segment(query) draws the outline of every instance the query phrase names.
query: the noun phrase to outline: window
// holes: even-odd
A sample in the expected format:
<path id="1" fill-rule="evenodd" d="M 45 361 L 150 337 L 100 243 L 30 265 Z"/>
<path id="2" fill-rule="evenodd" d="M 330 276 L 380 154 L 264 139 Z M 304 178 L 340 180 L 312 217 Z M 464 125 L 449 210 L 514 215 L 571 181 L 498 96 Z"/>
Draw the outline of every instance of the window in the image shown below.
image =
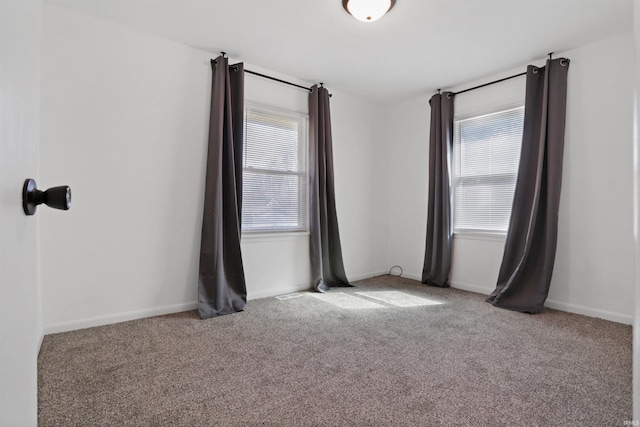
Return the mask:
<path id="1" fill-rule="evenodd" d="M 251 105 L 245 107 L 245 134 L 244 139 L 242 225 L 243 232 L 307 231 L 308 215 L 308 183 L 307 116 L 300 114 Z"/>
<path id="2" fill-rule="evenodd" d="M 524 116 L 524 106 L 485 115 L 455 121 L 454 126 L 453 178 L 454 182 L 454 233 L 474 232 L 489 233 L 506 233 L 508 227 L 520 156 Z"/>

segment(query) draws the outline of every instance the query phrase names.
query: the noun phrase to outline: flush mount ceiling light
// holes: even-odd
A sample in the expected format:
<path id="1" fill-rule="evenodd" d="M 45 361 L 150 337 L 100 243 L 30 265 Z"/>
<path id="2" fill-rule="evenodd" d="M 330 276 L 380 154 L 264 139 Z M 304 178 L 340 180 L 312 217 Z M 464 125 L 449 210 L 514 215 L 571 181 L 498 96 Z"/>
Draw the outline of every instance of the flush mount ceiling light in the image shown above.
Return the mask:
<path id="1" fill-rule="evenodd" d="M 377 20 L 384 16 L 388 11 L 392 9 L 396 2 L 396 0 L 343 0 L 342 3 L 345 10 L 354 17 L 359 20 L 365 22 L 372 22 Z"/>

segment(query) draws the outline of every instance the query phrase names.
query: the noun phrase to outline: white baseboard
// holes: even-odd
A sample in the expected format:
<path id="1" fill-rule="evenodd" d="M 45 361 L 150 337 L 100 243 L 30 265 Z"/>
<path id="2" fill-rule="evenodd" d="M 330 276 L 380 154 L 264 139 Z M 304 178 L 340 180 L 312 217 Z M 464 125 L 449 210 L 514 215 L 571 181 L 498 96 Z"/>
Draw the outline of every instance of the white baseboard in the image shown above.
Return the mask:
<path id="1" fill-rule="evenodd" d="M 472 292 L 481 294 L 486 295 L 490 294 L 493 290 L 480 286 L 472 284 L 461 282 L 451 282 L 450 280 L 449 284 L 451 288 Z M 402 277 L 418 281 L 422 280 L 421 274 L 409 273 L 403 273 Z"/>
<path id="2" fill-rule="evenodd" d="M 460 282 L 449 282 L 451 287 L 457 289 L 476 293 L 484 295 L 488 295 L 495 289 L 493 288 L 490 289 L 485 287 L 468 283 Z"/>
<path id="3" fill-rule="evenodd" d="M 44 326 L 41 336 L 39 346 L 41 346 L 44 335 L 70 331 L 122 322 L 148 317 L 156 316 L 197 309 L 198 307 L 197 301 L 192 302 L 177 304 L 108 315 L 56 323 Z M 268 297 L 309 290 L 310 286 L 306 284 L 297 285 L 248 293 L 247 299 L 251 300 Z M 380 271 L 350 276 L 350 281 L 355 281 L 386 274 L 389 271 Z"/>
<path id="4" fill-rule="evenodd" d="M 633 324 L 633 316 L 579 305 L 547 299 L 544 305 L 549 308 L 567 312 L 611 321 L 629 325 Z M 481 286 L 466 283 L 454 282 L 450 282 L 451 287 L 457 289 L 478 293 L 484 295 L 490 295 L 494 288 L 489 289 Z M 408 277 L 408 275 L 404 275 L 403 276 Z"/>
<path id="5" fill-rule="evenodd" d="M 551 300 L 547 300 L 545 303 L 545 307 L 572 313 L 579 314 L 591 317 L 599 318 L 615 322 L 629 325 L 633 325 L 633 316 L 594 308 L 588 307 L 562 302 Z"/>
<path id="6" fill-rule="evenodd" d="M 413 280 L 420 281 L 422 280 L 422 278 L 421 274 L 419 274 L 408 272 L 403 272 L 402 276 L 401 277 Z"/>
<path id="7" fill-rule="evenodd" d="M 308 284 L 300 284 L 302 285 L 293 286 L 250 292 L 248 294 L 248 300 L 253 300 L 261 298 L 267 298 L 292 293 L 312 290 L 312 287 Z M 352 275 L 348 277 L 349 281 L 352 282 L 388 274 L 388 270 L 382 270 L 384 271 L 379 271 L 367 273 Z"/>
<path id="8" fill-rule="evenodd" d="M 381 271 L 366 273 L 361 274 L 351 275 L 348 277 L 349 281 L 357 281 L 366 279 L 379 276 L 386 275 L 389 273 L 389 270 L 381 270 Z"/>
<path id="9" fill-rule="evenodd" d="M 44 335 L 128 321 L 143 318 L 197 309 L 197 301 L 184 303 L 114 314 L 45 325 L 39 339 L 38 352 L 41 347 Z M 547 300 L 545 306 L 554 309 L 599 318 L 629 325 L 633 324 L 633 316 L 552 300 Z M 248 300 L 268 297 L 309 290 L 308 284 L 303 284 L 275 289 L 253 292 L 248 295 Z M 466 283 L 455 282 L 450 284 L 452 288 L 478 293 L 484 295 L 490 294 L 493 290 L 484 287 Z M 351 282 L 388 274 L 388 270 L 353 275 L 348 278 Z M 421 275 L 410 273 L 403 273 L 402 277 L 414 280 L 421 281 Z"/>
<path id="10" fill-rule="evenodd" d="M 291 286 L 274 289 L 269 289 L 258 291 L 248 292 L 247 299 L 248 301 L 262 298 L 266 298 L 273 297 L 286 294 L 310 290 L 311 288 L 308 283 L 303 285 Z"/>
<path id="11" fill-rule="evenodd" d="M 112 314 L 108 315 L 56 323 L 49 325 L 45 325 L 44 330 L 45 334 L 50 334 L 69 331 L 122 322 L 148 317 L 156 316 L 197 309 L 197 302 L 184 303 L 152 308 L 133 311 L 129 312 Z"/>
<path id="12" fill-rule="evenodd" d="M 70 331 L 122 322 L 148 317 L 156 316 L 197 309 L 197 301 L 192 302 L 177 304 L 108 315 L 56 323 L 44 326 L 41 336 L 38 348 L 40 348 L 44 335 Z M 291 286 L 248 293 L 248 300 L 270 297 L 290 293 L 309 290 L 310 286 L 306 284 Z M 389 272 L 387 271 L 376 272 L 356 275 L 349 278 L 354 281 L 386 274 Z"/>
<path id="13" fill-rule="evenodd" d="M 45 335 L 42 331 L 42 328 L 39 334 L 39 340 L 37 348 L 37 355 L 41 354 L 40 353 L 44 338 L 44 334 Z"/>

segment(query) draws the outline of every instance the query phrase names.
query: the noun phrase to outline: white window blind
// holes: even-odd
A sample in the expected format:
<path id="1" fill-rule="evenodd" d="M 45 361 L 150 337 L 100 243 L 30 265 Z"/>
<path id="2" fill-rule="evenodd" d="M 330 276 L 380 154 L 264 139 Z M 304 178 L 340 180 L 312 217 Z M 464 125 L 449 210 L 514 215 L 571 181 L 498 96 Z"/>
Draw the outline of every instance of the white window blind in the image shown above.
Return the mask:
<path id="1" fill-rule="evenodd" d="M 454 233 L 475 232 L 506 233 L 508 227 L 520 156 L 524 116 L 524 107 L 520 107 L 485 115 L 454 122 L 454 163 L 453 167 L 454 193 Z"/>
<path id="2" fill-rule="evenodd" d="M 304 231 L 308 230 L 308 183 L 307 116 L 300 114 L 251 105 L 245 107 L 245 131 L 244 142 L 243 177 L 242 231 L 249 232 Z"/>

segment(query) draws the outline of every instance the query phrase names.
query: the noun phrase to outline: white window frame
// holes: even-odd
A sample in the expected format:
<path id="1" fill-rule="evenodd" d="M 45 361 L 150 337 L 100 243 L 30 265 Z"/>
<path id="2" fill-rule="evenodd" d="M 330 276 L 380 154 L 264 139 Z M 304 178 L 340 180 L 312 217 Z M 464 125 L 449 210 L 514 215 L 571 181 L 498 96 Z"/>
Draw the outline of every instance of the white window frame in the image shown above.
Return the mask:
<path id="1" fill-rule="evenodd" d="M 253 102 L 245 102 L 243 122 L 244 128 L 243 155 L 243 187 L 245 182 L 244 175 L 247 171 L 254 174 L 284 176 L 296 176 L 300 178 L 298 192 L 298 206 L 302 208 L 298 212 L 298 227 L 270 227 L 242 229 L 243 239 L 251 240 L 276 237 L 288 239 L 296 236 L 309 234 L 309 189 L 308 120 L 308 114 Z M 247 115 L 249 110 L 260 113 L 269 114 L 300 121 L 302 125 L 298 128 L 298 156 L 303 167 L 303 171 L 286 171 L 263 168 L 246 167 L 246 159 Z M 243 191 L 243 203 L 247 193 Z"/>
<path id="2" fill-rule="evenodd" d="M 452 180 L 451 204 L 452 208 L 452 225 L 454 237 L 475 238 L 495 240 L 503 240 L 506 236 L 506 231 L 496 229 L 490 230 L 482 229 L 460 228 L 456 228 L 456 221 L 455 214 L 457 209 L 456 202 L 457 180 L 459 179 L 457 169 L 456 171 L 455 145 L 460 132 L 459 127 L 461 122 L 468 120 L 501 113 L 519 109 L 524 110 L 524 100 L 511 104 L 493 108 L 480 112 L 470 113 L 454 118 L 454 122 L 453 143 L 454 147 L 452 151 L 452 172 L 451 176 Z M 513 178 L 517 180 L 518 171 L 516 167 Z M 519 164 L 520 151 L 517 164 Z"/>

